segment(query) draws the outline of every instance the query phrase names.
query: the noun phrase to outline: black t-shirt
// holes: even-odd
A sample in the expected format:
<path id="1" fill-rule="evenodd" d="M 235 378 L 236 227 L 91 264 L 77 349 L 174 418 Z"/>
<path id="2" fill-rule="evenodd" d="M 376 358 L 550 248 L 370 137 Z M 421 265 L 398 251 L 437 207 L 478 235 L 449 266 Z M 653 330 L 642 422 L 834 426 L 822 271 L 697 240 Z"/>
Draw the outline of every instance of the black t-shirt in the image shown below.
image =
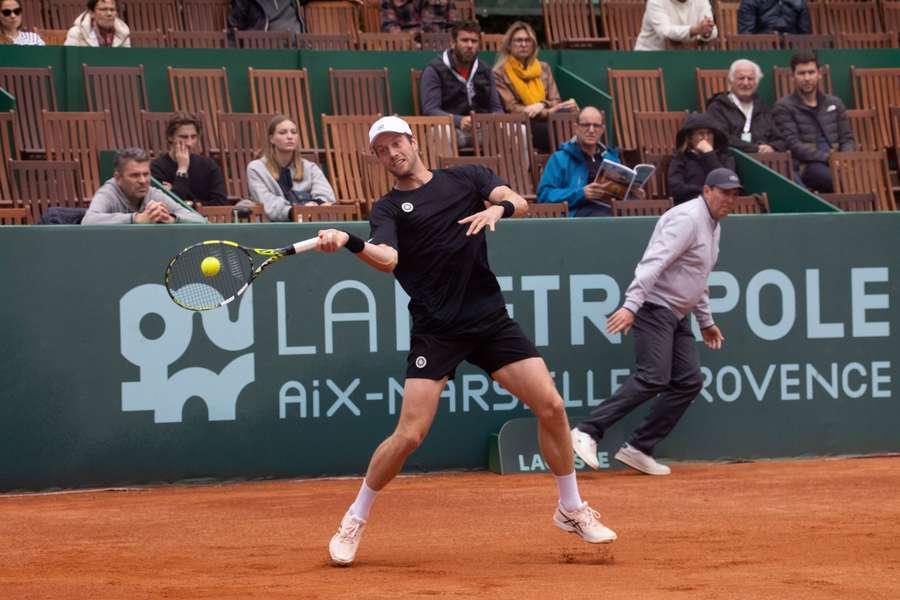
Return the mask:
<path id="1" fill-rule="evenodd" d="M 505 308 L 505 303 L 495 276 L 488 265 L 485 229 L 477 235 L 465 236 L 469 226 L 458 224 L 459 220 L 485 209 L 484 202 L 495 188 L 506 184 L 489 169 L 475 165 L 466 165 L 444 170 L 434 170 L 432 179 L 420 188 L 410 191 L 392 190 L 374 205 L 370 216 L 371 236 L 370 243 L 389 245 L 397 250 L 399 256 L 394 275 L 411 299 L 408 307 L 412 316 L 414 333 L 460 335 L 477 331 L 490 324 L 486 321 Z"/>
<path id="2" fill-rule="evenodd" d="M 172 191 L 182 199 L 198 201 L 206 205 L 223 205 L 228 204 L 224 175 L 218 165 L 213 159 L 200 155 L 191 153 L 187 178 L 176 176 L 177 164 L 169 154 L 162 154 L 151 162 L 151 175 L 160 181 L 172 184 Z"/>

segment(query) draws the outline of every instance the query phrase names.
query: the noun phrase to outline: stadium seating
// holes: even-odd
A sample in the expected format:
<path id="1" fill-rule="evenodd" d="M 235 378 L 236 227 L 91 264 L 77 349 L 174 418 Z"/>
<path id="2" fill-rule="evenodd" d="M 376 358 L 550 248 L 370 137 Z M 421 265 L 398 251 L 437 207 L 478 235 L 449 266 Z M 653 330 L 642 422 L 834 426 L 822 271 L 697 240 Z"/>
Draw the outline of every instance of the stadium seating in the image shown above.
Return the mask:
<path id="1" fill-rule="evenodd" d="M 337 69 L 329 68 L 328 73 L 333 115 L 360 115 L 389 114 L 393 113 L 388 69 Z"/>
<path id="2" fill-rule="evenodd" d="M 637 200 L 615 201 L 611 202 L 612 208 L 612 216 L 616 217 L 623 216 L 657 216 L 661 215 L 674 205 L 670 199 L 653 199 L 649 200 Z"/>
<path id="3" fill-rule="evenodd" d="M 76 208 L 87 206 L 91 196 L 85 198 L 80 166 L 77 162 L 67 161 L 46 161 L 28 160 L 24 161 L 10 161 L 9 165 L 12 188 L 12 206 L 29 210 L 31 222 L 37 223 L 47 208 L 59 206 Z"/>
<path id="4" fill-rule="evenodd" d="M 94 67 L 82 64 L 82 71 L 88 111 L 109 111 L 112 120 L 113 130 L 113 143 L 116 148 L 143 147 L 143 137 L 140 125 L 140 111 L 149 109 L 149 102 L 144 74 L 143 66 L 131 67 Z"/>
<path id="5" fill-rule="evenodd" d="M 45 135 L 46 155 L 49 161 L 75 161 L 80 167 L 83 189 L 82 198 L 90 199 L 102 183 L 100 176 L 100 169 L 98 151 L 116 149 L 113 137 L 113 123 L 109 111 L 93 112 L 54 112 L 42 111 L 42 123 Z"/>

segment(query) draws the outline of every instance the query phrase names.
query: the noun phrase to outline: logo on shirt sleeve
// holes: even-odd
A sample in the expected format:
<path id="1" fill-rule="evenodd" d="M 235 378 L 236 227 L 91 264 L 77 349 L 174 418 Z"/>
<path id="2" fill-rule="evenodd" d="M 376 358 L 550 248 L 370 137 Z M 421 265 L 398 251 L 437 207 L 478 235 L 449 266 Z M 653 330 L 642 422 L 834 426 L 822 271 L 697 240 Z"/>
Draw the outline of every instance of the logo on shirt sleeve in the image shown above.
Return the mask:
<path id="1" fill-rule="evenodd" d="M 424 368 L 426 366 L 427 362 L 426 358 L 425 357 L 420 355 L 416 358 L 415 363 L 416 367 L 420 369 Z"/>

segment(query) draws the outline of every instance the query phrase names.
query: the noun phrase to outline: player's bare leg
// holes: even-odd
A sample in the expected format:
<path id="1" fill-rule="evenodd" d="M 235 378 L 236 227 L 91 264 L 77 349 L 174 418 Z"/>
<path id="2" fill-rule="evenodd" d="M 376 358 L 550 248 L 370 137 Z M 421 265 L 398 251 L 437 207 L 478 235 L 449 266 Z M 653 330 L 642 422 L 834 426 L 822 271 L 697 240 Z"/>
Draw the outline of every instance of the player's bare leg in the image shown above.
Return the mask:
<path id="1" fill-rule="evenodd" d="M 560 503 L 553 518 L 556 525 L 562 529 L 579 535 L 590 543 L 607 543 L 616 540 L 616 534 L 599 522 L 599 514 L 581 500 L 577 485 L 571 436 L 564 404 L 555 386 L 544 361 L 540 358 L 528 358 L 507 365 L 491 374 L 496 381 L 530 408 L 538 420 L 539 442 L 544 458 L 555 477 L 560 494 Z"/>
<path id="2" fill-rule="evenodd" d="M 404 386 L 404 393 L 399 420 L 394 432 L 380 444 L 373 454 L 365 478 L 355 501 L 343 518 L 337 532 L 332 538 L 329 549 L 333 562 L 342 565 L 353 563 L 368 517 L 369 511 L 377 493 L 399 474 L 406 460 L 423 442 L 430 428 L 437 410 L 441 393 L 447 381 L 446 377 L 441 380 L 417 379 L 407 379 Z"/>

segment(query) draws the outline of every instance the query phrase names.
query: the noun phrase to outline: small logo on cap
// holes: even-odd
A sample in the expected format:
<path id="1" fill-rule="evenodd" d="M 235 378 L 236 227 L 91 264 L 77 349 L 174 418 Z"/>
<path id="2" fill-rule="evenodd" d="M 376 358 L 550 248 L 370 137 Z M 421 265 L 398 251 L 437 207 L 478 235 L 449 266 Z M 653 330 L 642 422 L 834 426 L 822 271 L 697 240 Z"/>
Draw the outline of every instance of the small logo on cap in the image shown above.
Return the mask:
<path id="1" fill-rule="evenodd" d="M 401 206 L 401 208 L 404 212 L 409 213 L 413 211 L 414 207 L 412 203 L 408 202 L 404 202 Z"/>
<path id="2" fill-rule="evenodd" d="M 426 357 L 422 356 L 418 356 L 415 361 L 415 363 L 416 367 L 420 369 L 425 367 L 427 363 Z"/>

